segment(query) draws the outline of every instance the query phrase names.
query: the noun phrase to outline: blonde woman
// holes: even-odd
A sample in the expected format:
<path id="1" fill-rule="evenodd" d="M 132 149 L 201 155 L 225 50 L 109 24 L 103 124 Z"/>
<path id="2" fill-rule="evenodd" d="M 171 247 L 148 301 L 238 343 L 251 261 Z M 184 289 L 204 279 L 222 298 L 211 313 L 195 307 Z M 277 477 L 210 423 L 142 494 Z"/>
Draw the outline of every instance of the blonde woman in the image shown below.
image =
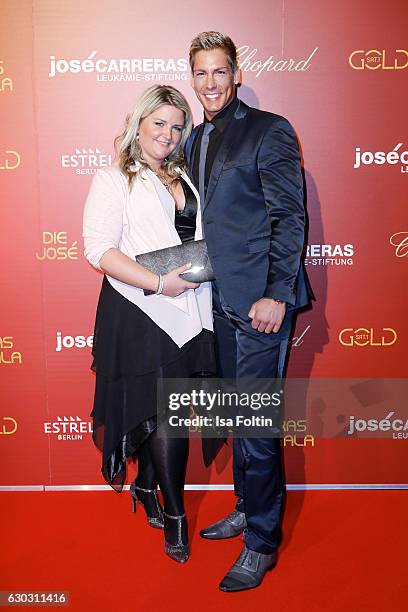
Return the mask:
<path id="1" fill-rule="evenodd" d="M 161 378 L 183 378 L 215 371 L 213 345 L 210 286 L 208 282 L 199 285 L 188 282 L 178 275 L 188 269 L 188 264 L 160 277 L 135 262 L 135 255 L 202 238 L 199 195 L 185 172 L 184 146 L 192 128 L 191 111 L 183 95 L 173 87 L 158 85 L 146 90 L 127 119 L 124 133 L 117 139 L 118 161 L 116 165 L 99 170 L 95 176 L 85 205 L 83 231 L 85 255 L 91 264 L 104 273 L 96 317 L 92 369 L 97 373 L 93 412 L 95 445 L 102 451 L 102 475 L 116 491 L 121 491 L 126 478 L 126 460 L 138 458 L 138 474 L 131 486 L 133 509 L 138 501 L 144 506 L 149 526 L 164 529 L 165 553 L 182 564 L 189 556 L 187 521 L 182 498 L 188 452 L 188 438 L 163 438 L 157 434 L 156 381 Z M 164 505 L 163 510 L 157 498 L 157 484 L 161 489 Z"/>

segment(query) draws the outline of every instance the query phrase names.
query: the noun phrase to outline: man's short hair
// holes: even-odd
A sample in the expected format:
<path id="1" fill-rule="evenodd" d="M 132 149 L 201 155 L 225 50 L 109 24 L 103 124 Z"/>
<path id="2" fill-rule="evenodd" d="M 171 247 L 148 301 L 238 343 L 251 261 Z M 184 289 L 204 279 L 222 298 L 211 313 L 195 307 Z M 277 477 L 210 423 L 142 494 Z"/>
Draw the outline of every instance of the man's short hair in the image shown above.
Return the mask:
<path id="1" fill-rule="evenodd" d="M 190 46 L 189 59 L 191 69 L 193 72 L 194 60 L 196 53 L 203 50 L 206 51 L 216 49 L 223 49 L 226 53 L 228 63 L 234 74 L 238 68 L 237 50 L 235 45 L 231 38 L 222 34 L 222 33 L 215 31 L 209 31 L 207 32 L 202 32 L 193 39 Z"/>

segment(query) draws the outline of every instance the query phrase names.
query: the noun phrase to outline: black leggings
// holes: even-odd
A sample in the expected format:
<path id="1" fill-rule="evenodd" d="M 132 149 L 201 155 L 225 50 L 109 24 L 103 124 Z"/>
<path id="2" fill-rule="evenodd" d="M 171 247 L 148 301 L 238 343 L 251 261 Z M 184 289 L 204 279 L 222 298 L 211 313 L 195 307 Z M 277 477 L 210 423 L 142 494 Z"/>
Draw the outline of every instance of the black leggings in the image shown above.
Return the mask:
<path id="1" fill-rule="evenodd" d="M 163 496 L 164 510 L 168 515 L 179 516 L 184 514 L 184 505 L 183 494 L 189 446 L 188 437 L 182 438 L 160 437 L 156 428 L 149 436 L 141 446 L 138 452 L 138 473 L 136 479 L 136 485 L 142 488 L 155 489 L 159 485 Z"/>

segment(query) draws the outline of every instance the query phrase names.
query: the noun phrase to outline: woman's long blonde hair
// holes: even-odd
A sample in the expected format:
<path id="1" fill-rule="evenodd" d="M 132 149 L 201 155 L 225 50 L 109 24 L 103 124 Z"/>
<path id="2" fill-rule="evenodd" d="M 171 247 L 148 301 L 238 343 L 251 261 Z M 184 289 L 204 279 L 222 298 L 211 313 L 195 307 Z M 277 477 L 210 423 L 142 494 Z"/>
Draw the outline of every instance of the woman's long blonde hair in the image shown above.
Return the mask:
<path id="1" fill-rule="evenodd" d="M 171 177 L 178 178 L 177 167 L 183 170 L 187 167 L 184 155 L 184 147 L 192 129 L 193 123 L 191 110 L 187 101 L 183 94 L 174 87 L 165 85 L 154 85 L 146 90 L 141 96 L 132 112 L 127 117 L 123 133 L 115 139 L 115 148 L 117 152 L 119 167 L 128 178 L 130 188 L 136 175 L 140 170 L 149 168 L 148 163 L 143 159 L 142 151 L 137 138 L 140 122 L 162 105 L 170 105 L 181 110 L 184 115 L 184 126 L 179 144 L 164 162 L 163 167 L 165 172 Z"/>

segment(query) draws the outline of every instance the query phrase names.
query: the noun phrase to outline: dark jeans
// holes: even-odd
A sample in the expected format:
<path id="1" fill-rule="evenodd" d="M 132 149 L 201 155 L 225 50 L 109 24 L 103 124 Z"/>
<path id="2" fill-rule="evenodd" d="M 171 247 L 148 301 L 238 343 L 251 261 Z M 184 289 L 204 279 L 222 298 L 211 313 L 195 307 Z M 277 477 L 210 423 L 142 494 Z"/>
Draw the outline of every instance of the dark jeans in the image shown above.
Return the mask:
<path id="1" fill-rule="evenodd" d="M 269 555 L 279 546 L 281 539 L 281 525 L 284 491 L 284 484 L 282 470 L 282 450 L 280 438 L 235 438 L 233 442 L 233 462 L 234 490 L 238 498 L 237 509 L 245 512 L 247 523 L 245 534 L 245 542 L 248 548 Z M 278 333 L 265 334 L 253 329 L 249 318 L 245 319 L 235 313 L 225 300 L 220 290 L 214 282 L 213 299 L 217 359 L 220 378 L 282 378 L 293 320 L 294 311 L 287 312 L 281 327 Z"/>

